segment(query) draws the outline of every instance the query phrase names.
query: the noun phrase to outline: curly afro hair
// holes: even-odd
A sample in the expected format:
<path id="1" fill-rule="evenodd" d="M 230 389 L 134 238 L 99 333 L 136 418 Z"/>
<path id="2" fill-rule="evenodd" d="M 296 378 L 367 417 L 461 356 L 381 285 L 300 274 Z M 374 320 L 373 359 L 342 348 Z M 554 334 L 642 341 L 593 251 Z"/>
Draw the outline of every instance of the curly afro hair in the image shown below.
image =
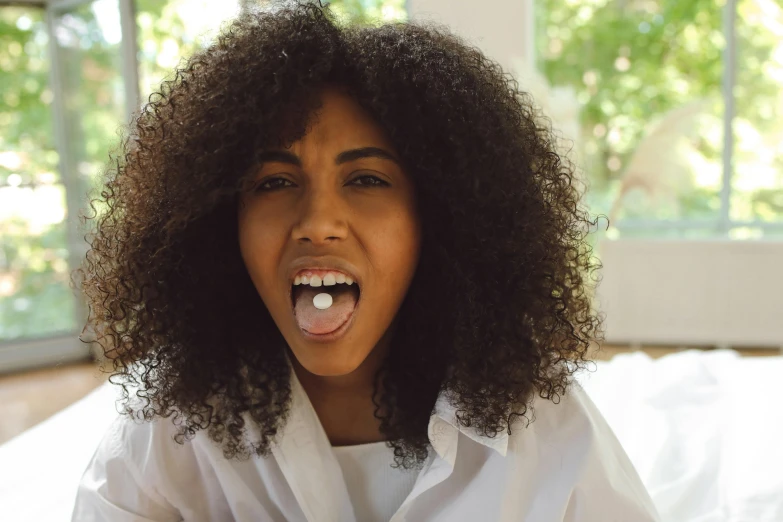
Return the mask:
<path id="1" fill-rule="evenodd" d="M 126 414 L 146 419 L 175 416 L 180 444 L 204 428 L 229 459 L 265 455 L 287 416 L 291 392 L 286 343 L 256 291 L 239 254 L 236 206 L 249 181 L 257 150 L 291 143 L 303 135 L 325 85 L 341 85 L 389 134 L 415 184 L 422 223 L 422 249 L 418 268 L 400 311 L 390 353 L 376 379 L 376 414 L 401 466 L 419 465 L 429 454 L 427 428 L 438 394 L 446 394 L 458 408 L 458 421 L 490 437 L 511 429 L 516 417 L 530 419 L 529 406 L 535 395 L 557 402 L 573 381 L 573 373 L 585 365 L 591 343 L 602 340 L 602 315 L 592 309 L 593 274 L 600 266 L 587 239 L 593 222 L 580 204 L 580 183 L 572 163 L 556 152 L 557 138 L 531 99 L 499 65 L 440 26 L 403 23 L 359 27 L 339 23 L 328 7 L 301 3 L 243 14 L 226 27 L 214 45 L 193 55 L 150 99 L 136 116 L 110 163 L 99 196 L 91 196 L 94 226 L 86 236 L 91 247 L 76 274 L 89 306 L 88 326 L 111 363 L 112 382 L 123 386 Z M 259 427 L 260 440 L 245 440 L 246 418 Z"/>

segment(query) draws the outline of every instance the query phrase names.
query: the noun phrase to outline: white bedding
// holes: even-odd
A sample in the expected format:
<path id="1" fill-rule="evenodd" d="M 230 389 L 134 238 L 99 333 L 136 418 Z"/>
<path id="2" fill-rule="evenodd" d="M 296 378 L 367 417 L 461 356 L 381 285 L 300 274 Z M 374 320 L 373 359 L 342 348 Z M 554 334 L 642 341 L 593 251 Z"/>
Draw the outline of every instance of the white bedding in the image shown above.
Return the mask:
<path id="1" fill-rule="evenodd" d="M 783 357 L 741 358 L 734 352 L 727 350 L 709 352 L 689 351 L 654 360 L 642 353 L 618 355 L 609 362 L 599 362 L 595 372 L 582 374 L 579 379 L 612 426 L 638 470 L 666 522 L 783 522 L 783 409 L 780 404 L 783 369 Z M 114 387 L 106 385 L 49 419 L 0 447 L 0 520 L 7 522 L 57 522 L 69 520 L 77 483 L 106 427 L 116 415 Z"/>
<path id="2" fill-rule="evenodd" d="M 600 365 L 595 373 L 581 375 L 580 381 L 601 410 L 636 466 L 665 522 L 783 522 L 783 409 L 780 404 L 783 387 L 783 357 L 743 358 L 730 349 L 706 352 L 691 350 L 653 360 L 643 353 L 624 354 Z"/>

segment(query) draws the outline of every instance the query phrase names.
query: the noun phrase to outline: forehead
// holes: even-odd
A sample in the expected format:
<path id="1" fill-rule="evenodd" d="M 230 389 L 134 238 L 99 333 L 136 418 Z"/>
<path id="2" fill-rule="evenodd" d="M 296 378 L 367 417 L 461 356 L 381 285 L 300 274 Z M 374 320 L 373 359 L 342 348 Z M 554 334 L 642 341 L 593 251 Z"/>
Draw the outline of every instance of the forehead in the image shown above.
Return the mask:
<path id="1" fill-rule="evenodd" d="M 342 149 L 341 150 L 372 145 L 390 147 L 391 143 L 384 129 L 349 95 L 335 88 L 330 88 L 325 90 L 321 96 L 321 106 L 310 118 L 305 135 L 299 140 L 293 143 L 290 148 L 294 149 L 309 145 L 327 146 Z"/>

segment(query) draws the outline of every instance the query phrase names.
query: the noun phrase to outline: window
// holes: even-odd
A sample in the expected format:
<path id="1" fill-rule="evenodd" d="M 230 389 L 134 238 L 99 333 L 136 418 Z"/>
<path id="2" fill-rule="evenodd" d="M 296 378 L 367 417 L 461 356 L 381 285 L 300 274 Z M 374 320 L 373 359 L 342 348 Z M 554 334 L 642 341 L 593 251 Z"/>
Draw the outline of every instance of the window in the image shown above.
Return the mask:
<path id="1" fill-rule="evenodd" d="M 331 7 L 338 16 L 352 23 L 365 24 L 377 22 L 400 21 L 404 21 L 407 19 L 406 4 L 405 0 L 333 0 L 330 3 Z"/>
<path id="2" fill-rule="evenodd" d="M 138 47 L 138 58 L 141 98 L 145 101 L 148 96 L 164 79 L 171 78 L 173 69 L 195 51 L 208 45 L 217 35 L 224 24 L 236 16 L 241 10 L 268 4 L 270 0 L 223 0 L 219 2 L 212 0 L 136 0 Z M 329 3 L 337 16 L 355 23 L 370 23 L 375 20 L 402 20 L 406 19 L 405 0 L 336 0 Z"/>
<path id="3" fill-rule="evenodd" d="M 736 30 L 737 36 L 736 59 L 735 115 L 734 122 L 735 145 L 733 154 L 735 174 L 732 180 L 731 201 L 731 219 L 743 222 L 758 220 L 768 223 L 781 223 L 783 219 L 783 2 L 779 0 L 740 0 L 737 6 Z"/>
<path id="4" fill-rule="evenodd" d="M 87 248 L 77 215 L 87 207 L 88 192 L 101 185 L 110 150 L 119 144 L 122 125 L 184 58 L 211 42 L 223 24 L 242 11 L 274 0 L 55 0 L 0 2 L 0 154 L 0 372 L 86 356 L 88 348 L 77 339 L 87 314 L 79 297 L 70 287 L 70 272 L 80 264 Z M 376 20 L 405 20 L 405 0 L 337 0 L 331 3 L 338 15 L 353 22 L 370 23 Z"/>
<path id="5" fill-rule="evenodd" d="M 174 68 L 197 50 L 208 45 L 219 32 L 221 25 L 233 18 L 239 13 L 240 5 L 237 0 L 222 0 L 218 2 L 211 0 L 136 0 L 136 23 L 138 39 L 138 64 L 141 98 L 146 101 L 150 93 L 158 88 L 164 79 L 171 78 Z"/>
<path id="6" fill-rule="evenodd" d="M 783 118 L 783 4 L 778 0 L 536 0 L 538 66 L 554 88 L 567 88 L 579 108 L 576 156 L 590 183 L 587 200 L 592 212 L 609 215 L 611 223 L 610 235 L 661 237 L 715 237 L 721 235 L 736 238 L 767 237 L 783 233 Z"/>
<path id="7" fill-rule="evenodd" d="M 49 37 L 47 33 L 44 9 L 32 7 L 13 6 L 0 8 L 0 83 L 3 87 L 0 97 L 0 284 L 0 340 L 4 341 L 73 331 L 76 326 L 73 297 L 69 288 L 69 255 L 66 219 L 65 190 L 58 166 L 59 156 L 55 146 L 52 112 L 53 93 L 50 83 Z"/>

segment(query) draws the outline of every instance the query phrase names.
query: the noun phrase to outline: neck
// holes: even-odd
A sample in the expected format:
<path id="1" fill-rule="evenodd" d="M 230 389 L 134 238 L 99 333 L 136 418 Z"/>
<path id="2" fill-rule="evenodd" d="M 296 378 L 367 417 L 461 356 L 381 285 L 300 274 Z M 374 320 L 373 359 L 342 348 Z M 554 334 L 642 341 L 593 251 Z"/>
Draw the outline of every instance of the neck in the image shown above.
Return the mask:
<path id="1" fill-rule="evenodd" d="M 359 367 L 349 374 L 338 376 L 321 376 L 308 372 L 295 357 L 291 358 L 296 375 L 310 400 L 332 445 L 337 446 L 362 444 L 386 440 L 380 430 L 380 422 L 374 417 L 375 407 L 372 401 L 375 377 L 389 350 L 389 333 L 387 332 Z"/>

